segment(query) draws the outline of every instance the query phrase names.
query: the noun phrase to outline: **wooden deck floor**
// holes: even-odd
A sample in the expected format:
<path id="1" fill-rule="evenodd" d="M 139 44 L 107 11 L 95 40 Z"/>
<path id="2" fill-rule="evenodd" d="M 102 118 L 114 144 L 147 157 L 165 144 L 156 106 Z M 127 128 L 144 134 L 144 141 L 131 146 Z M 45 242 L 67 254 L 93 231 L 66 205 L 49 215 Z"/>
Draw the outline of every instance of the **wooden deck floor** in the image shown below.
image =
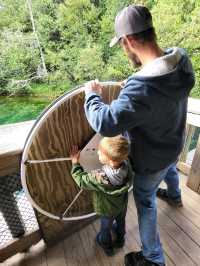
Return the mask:
<path id="1" fill-rule="evenodd" d="M 99 227 L 99 220 L 97 220 L 92 224 L 86 227 L 79 232 L 75 234 L 51 248 L 46 248 L 44 243 L 41 241 L 30 249 L 29 252 L 22 254 L 17 254 L 0 265 L 5 266 L 17 266 L 21 265 L 26 266 L 112 266 L 122 266 L 124 254 L 132 250 L 139 250 L 140 243 L 139 241 L 137 225 L 136 211 L 132 195 L 130 195 L 129 205 L 127 219 L 127 227 L 126 244 L 124 248 L 118 251 L 114 257 L 108 258 L 104 254 L 95 244 L 94 239 Z M 185 186 L 186 177 L 182 176 L 181 181 L 182 192 L 184 207 L 179 209 L 175 209 L 167 205 L 164 201 L 158 200 L 158 218 L 160 229 L 161 241 L 162 241 L 166 257 L 167 266 L 177 265 L 178 266 L 185 266 L 200 265 L 200 196 Z"/>

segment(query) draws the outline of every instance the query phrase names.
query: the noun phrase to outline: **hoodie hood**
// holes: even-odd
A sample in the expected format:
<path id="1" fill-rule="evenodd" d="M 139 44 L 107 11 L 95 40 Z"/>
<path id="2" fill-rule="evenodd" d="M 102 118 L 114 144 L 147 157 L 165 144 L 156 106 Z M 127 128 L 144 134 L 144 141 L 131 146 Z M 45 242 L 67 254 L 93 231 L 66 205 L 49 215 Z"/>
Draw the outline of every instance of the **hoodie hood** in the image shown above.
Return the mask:
<path id="1" fill-rule="evenodd" d="M 124 161 L 120 168 L 116 169 L 111 167 L 107 165 L 104 165 L 102 168 L 108 178 L 110 182 L 113 186 L 121 186 L 123 184 L 127 181 L 128 169 L 128 163 L 125 161 Z"/>
<path id="2" fill-rule="evenodd" d="M 134 74 L 133 78 L 139 81 L 143 81 L 147 82 L 149 86 L 158 91 L 166 96 L 174 99 L 178 99 L 183 98 L 189 95 L 190 91 L 194 85 L 195 81 L 192 65 L 184 49 L 175 47 L 165 50 L 165 55 L 156 59 L 150 63 L 144 66 L 141 70 Z"/>

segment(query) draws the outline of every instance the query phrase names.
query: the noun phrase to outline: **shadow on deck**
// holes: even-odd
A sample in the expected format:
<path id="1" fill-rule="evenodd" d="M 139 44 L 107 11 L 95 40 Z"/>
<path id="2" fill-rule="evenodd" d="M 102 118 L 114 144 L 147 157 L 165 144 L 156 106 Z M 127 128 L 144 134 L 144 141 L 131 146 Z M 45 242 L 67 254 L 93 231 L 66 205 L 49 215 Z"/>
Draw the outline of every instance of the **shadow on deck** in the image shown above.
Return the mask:
<path id="1" fill-rule="evenodd" d="M 129 205 L 127 217 L 127 225 L 126 244 L 124 248 L 118 251 L 114 257 L 106 257 L 103 252 L 99 249 L 94 240 L 99 228 L 99 220 L 97 220 L 88 226 L 52 247 L 46 247 L 43 241 L 40 241 L 37 245 L 33 246 L 25 253 L 20 253 L 7 260 L 0 265 L 5 266 L 14 266 L 18 265 L 29 266 L 99 266 L 122 266 L 124 254 L 132 250 L 140 250 L 140 245 L 138 233 L 136 211 L 133 199 L 132 193 L 130 193 L 129 200 Z M 199 195 L 191 190 L 185 185 L 186 181 L 186 177 L 181 174 L 181 187 L 184 206 L 183 208 L 175 209 L 167 205 L 164 201 L 158 200 L 158 223 L 159 223 L 161 239 L 165 253 L 167 265 L 170 266 L 172 265 L 181 266 L 200 265 L 200 195 Z"/>

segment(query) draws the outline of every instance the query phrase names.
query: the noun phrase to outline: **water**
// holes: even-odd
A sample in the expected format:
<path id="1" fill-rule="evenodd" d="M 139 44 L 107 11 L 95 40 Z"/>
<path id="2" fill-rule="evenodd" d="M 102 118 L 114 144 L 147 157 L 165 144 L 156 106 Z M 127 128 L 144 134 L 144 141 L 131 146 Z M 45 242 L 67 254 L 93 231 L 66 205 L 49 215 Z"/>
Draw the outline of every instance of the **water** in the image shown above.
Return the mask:
<path id="1" fill-rule="evenodd" d="M 0 125 L 18 122 L 36 119 L 38 115 L 42 112 L 44 108 L 50 104 L 53 100 L 53 99 L 46 97 L 35 97 L 29 96 L 13 97 L 1 96 L 0 99 Z"/>

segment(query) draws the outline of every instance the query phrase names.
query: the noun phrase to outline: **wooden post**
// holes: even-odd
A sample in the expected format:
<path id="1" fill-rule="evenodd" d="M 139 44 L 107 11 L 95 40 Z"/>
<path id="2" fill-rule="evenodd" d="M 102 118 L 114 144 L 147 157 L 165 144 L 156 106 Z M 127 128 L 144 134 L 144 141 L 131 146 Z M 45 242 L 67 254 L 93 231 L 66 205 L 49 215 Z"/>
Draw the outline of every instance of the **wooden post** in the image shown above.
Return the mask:
<path id="1" fill-rule="evenodd" d="M 192 125 L 188 124 L 187 123 L 186 130 L 186 136 L 183 150 L 182 150 L 179 160 L 181 162 L 186 162 L 187 156 L 187 154 L 189 150 L 190 145 L 192 138 L 194 135 L 195 129 L 196 127 Z"/>
<path id="2" fill-rule="evenodd" d="M 188 124 L 186 126 L 186 132 L 184 146 L 179 158 L 179 162 L 177 164 L 177 168 L 186 175 L 189 175 L 191 167 L 190 165 L 186 163 L 187 157 L 187 156 L 189 149 L 192 138 L 194 135 L 195 129 L 196 127 L 194 125 Z"/>
<path id="3" fill-rule="evenodd" d="M 20 252 L 23 252 L 31 247 L 31 246 L 36 244 L 37 243 L 41 240 L 41 235 L 38 229 L 37 231 L 26 233 L 23 238 L 18 238 L 14 239 L 5 245 L 0 248 L 0 263 L 12 256 Z M 6 265 L 8 265 L 7 262 Z M 4 263 L 3 265 L 5 265 Z"/>
<path id="4" fill-rule="evenodd" d="M 199 137 L 195 153 L 192 164 L 191 169 L 188 180 L 187 185 L 189 187 L 194 191 L 199 193 L 200 195 L 200 135 Z"/>

